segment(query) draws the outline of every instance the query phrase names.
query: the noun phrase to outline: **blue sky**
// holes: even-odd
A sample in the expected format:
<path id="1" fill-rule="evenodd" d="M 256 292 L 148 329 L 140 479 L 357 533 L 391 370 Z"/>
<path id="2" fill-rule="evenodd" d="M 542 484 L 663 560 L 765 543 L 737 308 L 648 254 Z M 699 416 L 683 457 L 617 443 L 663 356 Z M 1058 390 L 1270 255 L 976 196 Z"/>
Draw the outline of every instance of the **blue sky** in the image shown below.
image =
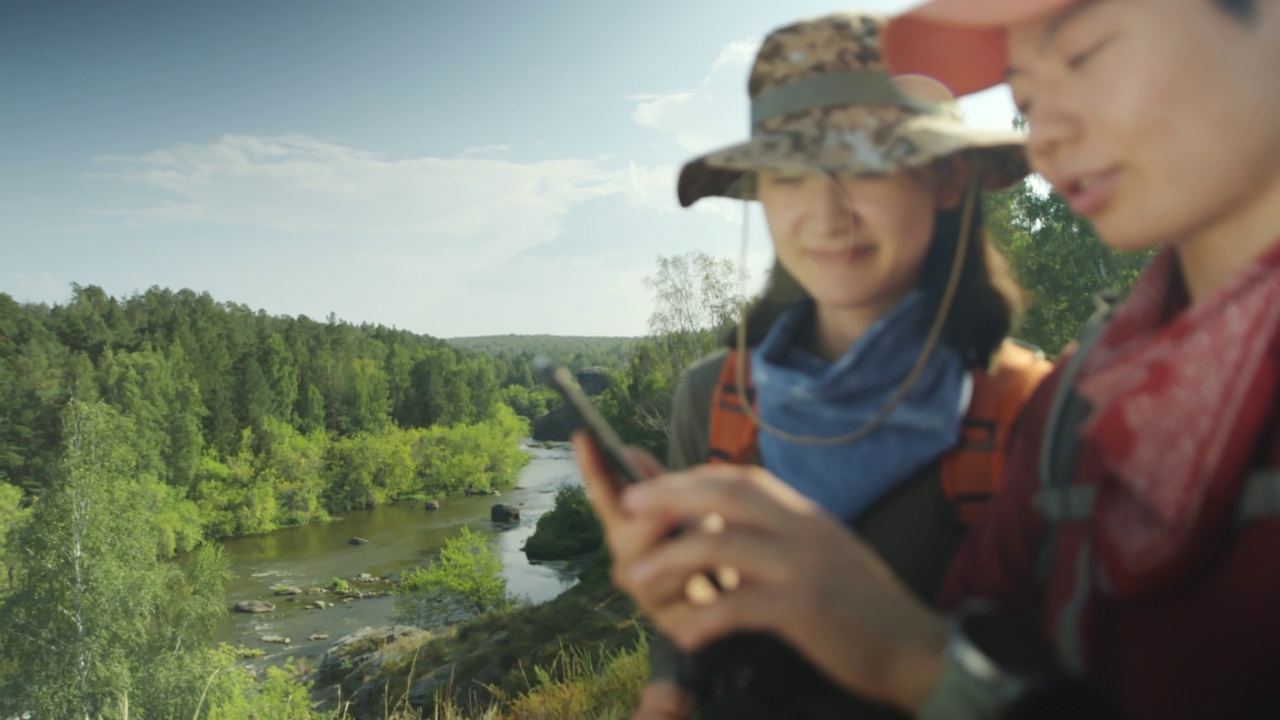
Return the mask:
<path id="1" fill-rule="evenodd" d="M 496 0 L 244 1 L 180 3 L 151 0 L 31 2 L 0 0 L 0 290 L 22 301 L 65 302 L 73 282 L 125 296 L 152 286 L 187 287 L 271 313 L 386 324 L 443 337 L 501 333 L 642 334 L 652 301 L 642 284 L 659 256 L 694 250 L 738 258 L 743 210 L 732 201 L 713 200 L 682 211 L 673 198 L 678 165 L 698 153 L 746 137 L 745 77 L 760 38 L 774 26 L 842 8 L 829 2 L 742 0 L 616 2 L 609 0 Z M 1007 128 L 1013 113 L 1006 90 L 998 89 L 963 103 L 972 123 Z M 749 266 L 758 280 L 771 255 L 759 213 L 753 211 Z M 894 11 L 908 0 L 868 0 L 861 7 Z"/>

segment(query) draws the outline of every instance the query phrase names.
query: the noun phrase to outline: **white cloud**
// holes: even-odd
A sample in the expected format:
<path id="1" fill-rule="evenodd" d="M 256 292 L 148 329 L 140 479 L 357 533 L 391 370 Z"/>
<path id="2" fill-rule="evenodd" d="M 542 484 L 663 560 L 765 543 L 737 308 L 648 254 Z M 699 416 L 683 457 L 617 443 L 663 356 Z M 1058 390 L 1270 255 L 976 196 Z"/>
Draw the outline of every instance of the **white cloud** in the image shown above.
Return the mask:
<path id="1" fill-rule="evenodd" d="M 760 45 L 761 39 L 747 39 L 733 42 L 724 47 L 697 89 L 657 95 L 651 94 L 630 96 L 638 102 L 632 114 L 633 120 L 641 125 L 673 137 L 680 146 L 693 153 L 700 153 L 744 139 L 747 132 L 748 104 L 746 86 L 748 69 Z"/>
<path id="2" fill-rule="evenodd" d="M 490 144 L 469 148 L 459 153 L 459 157 L 480 155 L 484 156 L 498 154 L 511 150 L 511 146 L 506 144 Z"/>
<path id="3" fill-rule="evenodd" d="M 603 158 L 561 159 L 524 164 L 483 157 L 389 159 L 377 154 L 300 135 L 273 137 L 229 135 L 209 144 L 184 144 L 138 156 L 104 156 L 96 160 L 108 169 L 96 177 L 129 181 L 155 192 L 156 198 L 140 207 L 100 212 L 138 224 L 195 222 L 240 225 L 298 232 L 319 231 L 365 236 L 404 236 L 471 238 L 489 250 L 510 253 L 556 236 L 564 216 L 577 202 L 626 190 L 624 172 L 607 166 Z"/>

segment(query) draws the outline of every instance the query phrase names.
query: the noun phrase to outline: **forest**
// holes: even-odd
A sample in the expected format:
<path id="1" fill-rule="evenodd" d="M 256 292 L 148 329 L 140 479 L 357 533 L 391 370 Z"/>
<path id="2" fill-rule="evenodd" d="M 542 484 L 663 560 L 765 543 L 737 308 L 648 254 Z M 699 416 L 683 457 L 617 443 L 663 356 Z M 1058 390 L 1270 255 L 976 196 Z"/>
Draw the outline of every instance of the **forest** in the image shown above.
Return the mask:
<path id="1" fill-rule="evenodd" d="M 238 668 L 235 649 L 212 644 L 214 629 L 228 611 L 222 589 L 230 567 L 216 539 L 262 533 L 396 500 L 422 500 L 509 487 L 529 456 L 517 446 L 533 419 L 554 408 L 554 396 L 534 382 L 529 362 L 534 353 L 549 353 L 576 369 L 601 366 L 612 381 L 596 401 L 626 440 L 663 455 L 673 387 L 687 364 L 716 348 L 740 305 L 734 262 L 696 253 L 660 258 L 647 286 L 655 297 L 648 338 L 502 336 L 445 340 L 380 326 L 276 316 L 191 291 L 156 288 L 123 299 L 95 286 L 74 286 L 66 304 L 32 305 L 0 295 L 0 618 L 0 717 L 39 707 L 43 717 L 133 718 L 328 718 L 308 709 L 308 689 L 289 668 L 270 670 L 258 681 Z M 431 647 L 444 668 L 459 651 L 475 662 L 504 658 L 504 673 L 524 679 L 505 706 L 501 700 L 485 717 L 559 717 L 513 709 L 564 705 L 625 713 L 643 677 L 643 644 L 625 649 L 636 633 L 625 602 L 609 589 L 599 529 L 580 493 L 564 493 L 560 512 L 545 523 L 555 533 L 525 548 L 537 554 L 594 553 L 596 573 L 583 590 L 539 607 L 505 607 L 462 627 L 457 638 L 489 638 L 491 625 L 520 631 L 483 652 L 441 637 Z M 1033 302 L 1016 334 L 1054 356 L 1073 338 L 1101 290 L 1126 291 L 1150 255 L 1115 255 L 1056 198 L 1028 184 L 985 198 L 990 240 L 1002 249 Z M 548 664 L 528 675 L 511 663 L 536 644 Z M 387 667 L 412 668 L 407 657 L 395 656 Z M 425 571 L 406 577 L 424 584 L 433 577 Z"/>

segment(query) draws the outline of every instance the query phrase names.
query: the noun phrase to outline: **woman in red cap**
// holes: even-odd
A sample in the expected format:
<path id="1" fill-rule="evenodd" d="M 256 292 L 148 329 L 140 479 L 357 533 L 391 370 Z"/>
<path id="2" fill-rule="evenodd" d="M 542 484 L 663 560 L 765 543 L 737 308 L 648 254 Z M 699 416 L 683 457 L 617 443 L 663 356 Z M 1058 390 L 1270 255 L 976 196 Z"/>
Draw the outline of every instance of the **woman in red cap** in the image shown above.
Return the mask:
<path id="1" fill-rule="evenodd" d="M 1026 407 L 1003 488 L 987 520 L 966 541 L 948 579 L 945 618 L 910 596 L 874 553 L 796 492 L 760 469 L 720 466 L 669 474 L 627 490 L 619 504 L 650 549 L 616 572 L 659 628 L 688 650 L 744 628 L 777 633 L 848 689 L 928 717 L 963 718 L 1097 714 L 1086 687 L 1101 689 L 1121 715 L 1148 718 L 1280 717 L 1280 474 L 1280 119 L 1280 3 L 1275 0 L 937 0 L 890 24 L 886 42 L 893 70 L 929 74 L 963 94 L 1008 81 L 1030 128 L 1028 151 L 1033 165 L 1118 250 L 1161 249 L 1124 304 L 1087 334 Z M 710 603 L 695 604 L 673 589 L 706 567 L 736 567 L 743 583 Z M 724 531 L 661 540 L 666 527 L 712 512 L 724 519 Z"/>

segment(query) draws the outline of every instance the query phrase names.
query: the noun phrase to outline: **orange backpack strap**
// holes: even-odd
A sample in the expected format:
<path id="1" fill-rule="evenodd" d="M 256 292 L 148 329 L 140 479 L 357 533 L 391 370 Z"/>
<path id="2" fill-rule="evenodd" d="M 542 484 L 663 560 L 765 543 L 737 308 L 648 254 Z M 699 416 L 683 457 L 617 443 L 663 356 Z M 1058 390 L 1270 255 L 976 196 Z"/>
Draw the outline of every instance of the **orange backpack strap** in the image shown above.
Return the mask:
<path id="1" fill-rule="evenodd" d="M 960 444 L 943 458 L 940 469 L 942 487 L 945 495 L 956 507 L 960 522 L 968 526 L 981 518 L 1002 480 L 1011 434 L 1021 408 L 1040 382 L 1052 370 L 1052 365 L 1040 352 L 1007 339 L 996 355 L 989 370 L 974 370 L 972 396 L 969 409 L 963 422 Z"/>
<path id="2" fill-rule="evenodd" d="M 744 395 L 749 403 L 755 403 L 755 391 L 751 384 L 750 353 L 743 355 L 745 386 L 744 393 L 738 393 L 737 374 L 738 352 L 734 350 L 727 353 L 711 402 L 707 462 L 712 463 L 750 464 L 756 461 L 758 453 L 756 425 L 751 416 L 746 413 L 741 405 Z"/>
<path id="3" fill-rule="evenodd" d="M 959 520 L 967 526 L 980 518 L 1002 479 L 1011 433 L 1022 406 L 1053 366 L 1040 352 L 1011 341 L 1006 341 L 995 356 L 990 369 L 973 371 L 972 399 L 963 424 L 959 446 L 943 457 L 939 467 L 939 476 L 944 494 L 955 506 Z M 707 462 L 713 463 L 751 464 L 758 458 L 757 425 L 742 407 L 742 394 L 754 405 L 756 392 L 750 382 L 750 354 L 744 357 L 745 392 L 740 395 L 737 389 L 737 352 L 732 350 L 726 356 L 711 402 Z"/>

